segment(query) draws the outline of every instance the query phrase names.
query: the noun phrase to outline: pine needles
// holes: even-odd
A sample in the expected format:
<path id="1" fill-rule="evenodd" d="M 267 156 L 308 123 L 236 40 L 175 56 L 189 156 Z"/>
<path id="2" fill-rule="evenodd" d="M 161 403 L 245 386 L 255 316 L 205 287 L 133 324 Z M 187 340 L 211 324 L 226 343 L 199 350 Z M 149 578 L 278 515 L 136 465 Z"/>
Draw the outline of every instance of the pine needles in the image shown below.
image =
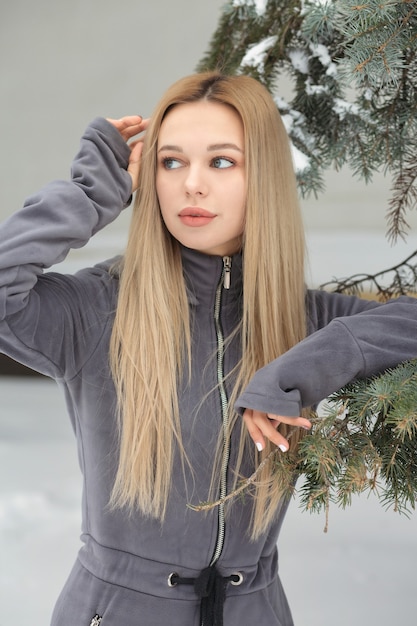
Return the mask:
<path id="1" fill-rule="evenodd" d="M 391 508 L 398 513 L 407 514 L 416 508 L 417 494 L 417 360 L 408 361 L 373 378 L 356 381 L 346 386 L 330 397 L 320 415 L 316 413 L 311 417 L 313 431 L 302 439 L 296 452 L 282 454 L 276 449 L 266 457 L 256 471 L 227 496 L 228 502 L 246 492 L 255 484 L 260 471 L 267 462 L 272 464 L 274 479 L 278 481 L 284 498 L 290 498 L 298 491 L 301 508 L 312 513 L 325 513 L 325 533 L 328 528 L 330 507 L 332 503 L 344 508 L 351 505 L 353 495 L 374 492 L 384 508 Z M 226 501 L 226 500 L 189 505 L 193 510 L 200 511 L 211 509 Z M 299 488 L 295 488 L 295 476 L 299 481 Z"/>
<path id="2" fill-rule="evenodd" d="M 322 191 L 323 172 L 330 167 L 338 169 L 345 165 L 349 166 L 355 175 L 369 182 L 376 171 L 388 172 L 393 180 L 392 197 L 388 212 L 388 236 L 393 242 L 408 231 L 405 213 L 416 206 L 417 190 L 416 154 L 417 150 L 417 2 L 408 0 L 369 0 L 359 3 L 355 0 L 270 0 L 262 3 L 255 0 L 229 0 L 225 6 L 208 51 L 197 69 L 218 69 L 231 74 L 241 73 L 251 75 L 259 80 L 275 95 L 296 153 L 302 155 L 295 162 L 301 195 L 307 196 Z M 288 83 L 292 86 L 288 95 Z"/>
<path id="3" fill-rule="evenodd" d="M 313 512 L 325 511 L 327 516 L 331 501 L 345 507 L 351 504 L 353 495 L 374 491 L 385 508 L 391 508 L 400 513 L 408 513 L 416 507 L 417 489 L 417 359 L 405 363 L 374 378 L 352 383 L 331 396 L 323 416 L 314 418 L 313 434 L 300 442 L 298 471 L 306 477 L 300 489 L 301 506 Z"/>

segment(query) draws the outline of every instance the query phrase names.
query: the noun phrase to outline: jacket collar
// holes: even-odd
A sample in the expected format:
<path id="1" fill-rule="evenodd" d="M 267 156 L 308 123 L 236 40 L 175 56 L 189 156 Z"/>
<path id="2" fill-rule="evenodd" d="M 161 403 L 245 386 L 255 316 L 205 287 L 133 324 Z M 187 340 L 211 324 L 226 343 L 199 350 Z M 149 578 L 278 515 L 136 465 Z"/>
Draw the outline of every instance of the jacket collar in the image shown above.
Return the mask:
<path id="1" fill-rule="evenodd" d="M 181 254 L 183 266 L 183 271 L 187 289 L 188 298 L 191 305 L 201 305 L 205 304 L 211 306 L 214 301 L 217 288 L 222 277 L 224 262 L 222 256 L 208 255 L 192 249 L 181 246 Z M 241 298 L 243 281 L 242 272 L 242 253 L 237 253 L 231 257 L 230 287 L 223 291 L 228 301 Z"/>

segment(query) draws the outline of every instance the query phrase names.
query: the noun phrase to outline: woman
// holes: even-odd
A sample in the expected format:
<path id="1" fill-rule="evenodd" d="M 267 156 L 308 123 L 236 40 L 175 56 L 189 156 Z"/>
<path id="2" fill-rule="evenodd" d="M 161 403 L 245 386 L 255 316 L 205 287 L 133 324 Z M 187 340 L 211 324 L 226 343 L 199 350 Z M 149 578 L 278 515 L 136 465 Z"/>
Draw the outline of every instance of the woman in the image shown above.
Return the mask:
<path id="1" fill-rule="evenodd" d="M 249 474 L 273 445 L 285 452 L 297 439 L 284 436 L 287 425 L 303 433 L 311 424 L 300 412 L 357 376 L 368 376 L 417 355 L 417 310 L 415 300 L 405 298 L 383 305 L 339 295 L 305 291 L 303 269 L 303 233 L 287 137 L 271 95 L 254 79 L 208 73 L 182 79 L 168 90 L 148 123 L 137 116 L 113 120 L 96 119 L 87 129 L 72 168 L 72 181 L 55 181 L 33 197 L 3 225 L 0 248 L 0 348 L 10 356 L 57 380 L 63 389 L 77 441 L 83 480 L 83 546 L 53 613 L 52 626 L 159 625 L 228 625 L 291 626 L 292 618 L 278 575 L 276 542 L 286 509 L 268 465 L 253 495 L 200 515 L 186 506 L 214 496 L 224 498 L 240 476 Z M 137 186 L 137 190 L 126 256 L 69 276 L 42 272 L 118 216 Z M 128 146 L 125 142 L 146 130 L 146 135 Z"/>

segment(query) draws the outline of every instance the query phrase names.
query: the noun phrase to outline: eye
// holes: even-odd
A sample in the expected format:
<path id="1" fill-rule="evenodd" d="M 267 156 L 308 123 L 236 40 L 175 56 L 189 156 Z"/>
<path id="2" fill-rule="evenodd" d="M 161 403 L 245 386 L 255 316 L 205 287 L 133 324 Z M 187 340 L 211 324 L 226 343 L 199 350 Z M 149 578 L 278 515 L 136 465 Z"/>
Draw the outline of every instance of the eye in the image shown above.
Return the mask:
<path id="1" fill-rule="evenodd" d="M 235 164 L 233 160 L 225 157 L 215 157 L 212 161 L 211 163 L 212 167 L 219 169 L 223 169 L 231 167 Z"/>
<path id="2" fill-rule="evenodd" d="M 170 170 L 180 168 L 182 165 L 181 161 L 173 157 L 164 157 L 162 160 L 162 165 L 165 169 Z"/>

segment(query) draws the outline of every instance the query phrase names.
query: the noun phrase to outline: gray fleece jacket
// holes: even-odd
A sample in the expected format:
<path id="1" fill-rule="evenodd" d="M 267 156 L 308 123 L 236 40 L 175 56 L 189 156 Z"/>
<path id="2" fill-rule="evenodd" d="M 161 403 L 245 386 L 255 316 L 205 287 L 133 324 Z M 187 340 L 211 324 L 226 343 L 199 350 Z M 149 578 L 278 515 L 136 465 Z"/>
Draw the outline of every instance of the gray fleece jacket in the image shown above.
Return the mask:
<path id="1" fill-rule="evenodd" d="M 126 170 L 129 150 L 116 130 L 103 119 L 96 119 L 86 131 L 73 166 L 71 181 L 55 181 L 27 200 L 24 207 L 2 225 L 0 240 L 0 350 L 17 360 L 55 379 L 63 390 L 76 439 L 83 481 L 82 516 L 82 547 L 52 615 L 52 626 L 199 626 L 202 591 L 194 583 L 209 564 L 216 566 L 216 594 L 224 594 L 224 626 L 292 626 L 291 614 L 278 575 L 277 539 L 287 506 L 282 505 L 269 532 L 256 541 L 250 541 L 247 533 L 251 512 L 250 498 L 236 500 L 225 521 L 217 509 L 203 515 L 188 509 L 186 503 L 207 500 L 214 453 L 225 412 L 217 385 L 218 365 L 211 355 L 235 327 L 240 314 L 242 271 L 240 254 L 232 257 L 230 288 L 225 289 L 223 259 L 182 248 L 183 263 L 193 324 L 193 372 L 179 392 L 183 439 L 193 470 L 183 472 L 179 460 L 175 465 L 166 521 L 162 524 L 139 513 L 128 516 L 124 510 L 111 510 L 107 506 L 117 463 L 115 392 L 108 365 L 109 340 L 117 301 L 118 279 L 109 273 L 109 262 L 78 272 L 75 276 L 42 271 L 66 257 L 69 249 L 84 245 L 93 234 L 111 222 L 130 201 L 131 182 Z M 238 411 L 247 407 L 280 414 L 299 415 L 302 406 L 312 405 L 354 378 L 367 376 L 417 355 L 417 302 L 407 298 L 382 305 L 350 297 L 316 291 L 307 293 L 310 336 L 294 348 L 259 371 L 237 401 Z M 239 340 L 235 337 L 222 354 L 221 376 L 231 370 L 239 358 Z M 230 476 L 235 458 L 236 442 L 232 436 L 226 478 Z"/>

